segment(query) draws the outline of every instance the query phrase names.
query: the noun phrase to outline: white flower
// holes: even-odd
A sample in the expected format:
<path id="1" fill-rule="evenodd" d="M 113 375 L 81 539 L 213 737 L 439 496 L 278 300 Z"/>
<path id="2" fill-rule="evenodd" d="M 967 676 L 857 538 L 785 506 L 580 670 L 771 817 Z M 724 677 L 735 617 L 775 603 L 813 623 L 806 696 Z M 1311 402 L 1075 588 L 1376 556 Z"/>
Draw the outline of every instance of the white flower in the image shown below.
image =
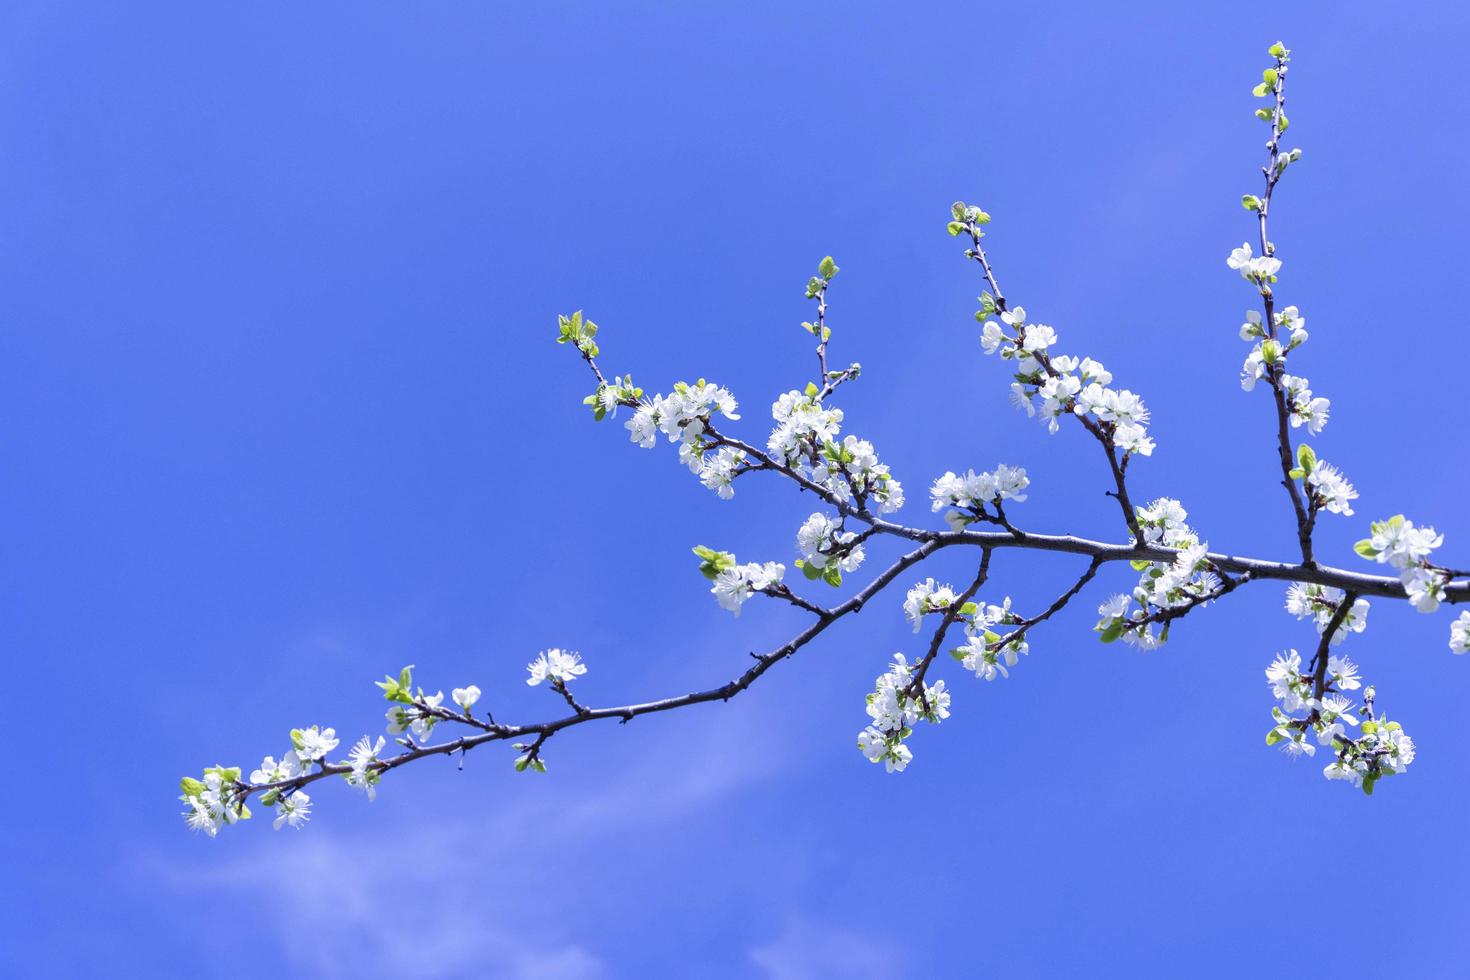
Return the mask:
<path id="1" fill-rule="evenodd" d="M 760 563 L 749 563 L 725 569 L 718 574 L 711 589 L 721 607 L 731 611 L 738 617 L 742 604 L 755 593 L 774 587 L 784 577 L 785 565 L 773 562 Z"/>
<path id="2" fill-rule="evenodd" d="M 889 753 L 884 759 L 885 771 L 889 773 L 904 771 L 912 759 L 911 750 L 905 745 L 900 742 L 890 746 Z"/>
<path id="3" fill-rule="evenodd" d="M 1315 584 L 1296 582 L 1287 590 L 1286 609 L 1299 619 L 1312 615 L 1319 635 L 1323 634 L 1334 618 L 1345 595 L 1342 589 Z M 1332 645 L 1340 644 L 1349 633 L 1361 633 L 1366 627 L 1366 620 L 1370 605 L 1368 599 L 1358 598 L 1345 615 L 1331 639 Z"/>
<path id="4" fill-rule="evenodd" d="M 876 763 L 882 760 L 888 753 L 888 742 L 885 734 L 872 726 L 867 726 L 858 736 L 859 747 L 870 761 Z"/>
<path id="5" fill-rule="evenodd" d="M 1400 728 L 1389 729 L 1383 740 L 1391 750 L 1391 754 L 1383 759 L 1383 764 L 1395 773 L 1402 773 L 1415 758 L 1416 750 L 1412 739 Z"/>
<path id="6" fill-rule="evenodd" d="M 587 669 L 582 662 L 579 654 L 558 649 L 550 649 L 539 654 L 536 660 L 530 663 L 527 668 L 530 675 L 527 681 L 529 686 L 536 686 L 547 680 L 558 681 L 564 684 L 586 673 Z"/>
<path id="7" fill-rule="evenodd" d="M 1150 456 L 1156 445 L 1143 427 L 1129 422 L 1119 423 L 1115 430 L 1113 442 L 1127 453 L 1145 456 Z"/>
<path id="8" fill-rule="evenodd" d="M 1298 710 L 1303 704 L 1304 680 L 1300 674 L 1301 660 L 1299 653 L 1294 649 L 1282 654 L 1278 654 L 1265 672 L 1274 697 L 1284 702 L 1283 706 L 1287 712 Z"/>
<path id="9" fill-rule="evenodd" d="M 282 793 L 278 798 L 275 805 L 277 814 L 273 822 L 273 828 L 279 830 L 285 823 L 298 830 L 310 819 L 311 805 L 310 797 L 303 791 L 297 790 L 291 793 Z"/>
<path id="10" fill-rule="evenodd" d="M 982 328 L 981 339 L 982 348 L 986 354 L 994 354 L 999 347 L 1008 339 L 1000 325 L 992 320 L 986 322 Z"/>
<path id="11" fill-rule="evenodd" d="M 903 607 L 906 615 L 913 624 L 915 633 L 919 632 L 924 615 L 930 612 L 948 608 L 958 597 L 949 585 L 936 586 L 934 578 L 930 578 L 917 584 L 908 591 Z"/>
<path id="12" fill-rule="evenodd" d="M 853 572 L 860 566 L 864 558 L 862 546 L 848 547 L 857 535 L 853 532 L 843 532 L 836 521 L 823 513 L 815 512 L 805 521 L 797 533 L 797 551 L 805 564 L 817 569 L 823 569 L 835 559 L 841 572 Z"/>
<path id="13" fill-rule="evenodd" d="M 279 761 L 270 756 L 266 756 L 258 769 L 250 774 L 250 783 L 255 786 L 280 782 L 294 778 L 302 773 L 297 753 L 293 751 L 284 754 Z"/>
<path id="14" fill-rule="evenodd" d="M 1106 386 L 1112 381 L 1112 376 L 1101 363 L 1096 361 L 1089 357 L 1083 357 L 1080 367 L 1080 372 L 1085 381 L 1097 383 Z"/>
<path id="15" fill-rule="evenodd" d="M 951 695 L 947 689 L 943 680 L 939 680 L 933 685 L 924 684 L 924 700 L 929 706 L 928 720 L 936 723 L 948 718 L 950 714 Z"/>
<path id="16" fill-rule="evenodd" d="M 1260 283 L 1275 275 L 1282 263 L 1274 257 L 1252 257 L 1252 248 L 1247 242 L 1239 248 L 1235 249 L 1227 259 L 1227 264 L 1230 268 L 1240 271 L 1244 278 Z"/>
<path id="17" fill-rule="evenodd" d="M 1253 310 L 1248 310 L 1245 315 L 1245 321 L 1240 328 L 1239 335 L 1241 339 L 1248 342 L 1265 334 L 1262 325 L 1262 318 L 1260 312 Z"/>
<path id="18" fill-rule="evenodd" d="M 1318 461 L 1307 479 L 1325 509 L 1330 512 L 1348 516 L 1354 514 L 1349 501 L 1358 498 L 1358 493 L 1335 466 Z"/>
<path id="19" fill-rule="evenodd" d="M 314 761 L 322 758 L 329 752 L 336 748 L 339 742 L 335 735 L 335 728 L 320 729 L 315 724 L 307 729 L 293 731 L 292 738 L 296 753 L 302 763 Z"/>
<path id="20" fill-rule="evenodd" d="M 1355 690 L 1361 687 L 1360 676 L 1356 665 L 1346 658 L 1333 655 L 1328 657 L 1327 673 L 1339 691 Z"/>
<path id="21" fill-rule="evenodd" d="M 482 692 L 475 684 L 464 688 L 454 688 L 451 693 L 452 700 L 462 709 L 467 711 L 471 707 L 480 699 Z"/>
<path id="22" fill-rule="evenodd" d="M 1045 350 L 1057 341 L 1057 336 L 1054 329 L 1048 325 L 1035 324 L 1024 327 L 1022 348 L 1029 351 Z"/>
<path id="23" fill-rule="evenodd" d="M 655 445 L 657 432 L 657 418 L 653 406 L 646 403 L 639 406 L 632 418 L 623 424 L 630 433 L 630 440 L 643 448 L 651 448 Z"/>
<path id="24" fill-rule="evenodd" d="M 1261 345 L 1257 345 L 1246 358 L 1241 371 L 1241 388 L 1246 391 L 1252 391 L 1256 382 L 1266 374 L 1266 366 Z"/>
<path id="25" fill-rule="evenodd" d="M 348 784 L 362 790 L 367 796 L 370 802 L 376 799 L 376 787 L 380 777 L 380 772 L 372 767 L 384 747 L 385 739 L 379 735 L 375 743 L 371 742 L 368 736 L 363 736 L 355 745 L 349 756 L 350 771 L 345 777 Z"/>
<path id="26" fill-rule="evenodd" d="M 743 450 L 736 450 L 727 446 L 721 448 L 711 456 L 702 456 L 699 465 L 699 474 L 701 481 L 706 488 L 716 491 L 720 499 L 731 499 L 734 494 L 732 483 L 737 468 L 744 462 L 746 455 Z"/>
<path id="27" fill-rule="evenodd" d="M 1405 570 L 1401 577 L 1410 601 L 1420 613 L 1431 613 L 1437 610 L 1444 597 L 1445 576 L 1441 572 L 1422 567 L 1416 567 Z"/>
<path id="28" fill-rule="evenodd" d="M 187 808 L 183 813 L 186 825 L 193 831 L 202 831 L 211 837 L 216 836 L 224 821 L 222 809 L 215 806 L 201 795 L 187 798 Z"/>
<path id="29" fill-rule="evenodd" d="M 1180 502 L 1172 498 L 1161 497 L 1147 505 L 1135 507 L 1136 518 L 1148 544 L 1161 544 L 1168 547 L 1181 547 L 1196 541 L 1195 533 L 1186 522 L 1188 514 Z"/>
<path id="30" fill-rule="evenodd" d="M 1470 611 L 1463 611 L 1451 625 L 1449 646 L 1454 654 L 1464 654 L 1470 651 Z"/>
<path id="31" fill-rule="evenodd" d="M 1112 596 L 1099 605 L 1098 612 L 1100 617 L 1098 626 L 1104 628 L 1114 620 L 1125 615 L 1131 603 L 1130 596 L 1120 593 Z"/>
<path id="32" fill-rule="evenodd" d="M 1386 563 L 1399 570 L 1404 570 L 1423 563 L 1435 549 L 1443 544 L 1443 535 L 1437 534 L 1432 527 L 1416 527 L 1413 522 L 1399 514 L 1387 521 L 1375 522 L 1371 525 L 1372 534 L 1368 540 L 1367 547 L 1371 557 L 1379 563 Z"/>

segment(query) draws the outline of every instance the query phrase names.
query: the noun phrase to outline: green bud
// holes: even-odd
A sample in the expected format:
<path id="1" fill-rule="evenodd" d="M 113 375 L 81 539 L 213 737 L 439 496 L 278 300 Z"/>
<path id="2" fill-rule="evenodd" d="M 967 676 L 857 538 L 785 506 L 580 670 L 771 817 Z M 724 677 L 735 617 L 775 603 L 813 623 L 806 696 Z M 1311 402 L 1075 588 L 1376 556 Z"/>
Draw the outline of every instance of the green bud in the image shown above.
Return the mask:
<path id="1" fill-rule="evenodd" d="M 838 273 L 838 268 L 830 254 L 824 258 L 819 265 L 819 274 L 823 279 L 831 280 Z"/>
<path id="2" fill-rule="evenodd" d="M 1262 205 L 1262 201 L 1254 195 L 1250 194 L 1242 195 L 1241 203 L 1243 208 L 1250 211 L 1259 211 Z"/>

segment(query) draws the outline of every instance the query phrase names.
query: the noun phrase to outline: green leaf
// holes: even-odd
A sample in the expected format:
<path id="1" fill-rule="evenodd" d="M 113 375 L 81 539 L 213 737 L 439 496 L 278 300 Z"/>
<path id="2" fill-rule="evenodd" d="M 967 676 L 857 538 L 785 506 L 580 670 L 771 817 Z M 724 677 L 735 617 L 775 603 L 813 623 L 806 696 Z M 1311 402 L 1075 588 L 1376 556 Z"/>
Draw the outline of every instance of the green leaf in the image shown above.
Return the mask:
<path id="1" fill-rule="evenodd" d="M 823 258 L 819 266 L 819 275 L 825 279 L 830 280 L 836 275 L 839 270 L 832 257 L 830 255 Z"/>
<path id="2" fill-rule="evenodd" d="M 543 773 L 547 773 L 547 767 L 543 760 L 538 757 L 531 762 L 531 768 L 538 772 Z"/>
<path id="3" fill-rule="evenodd" d="M 1378 778 L 1377 775 L 1372 774 L 1363 776 L 1362 788 L 1365 795 L 1372 796 L 1374 784 Z"/>
<path id="4" fill-rule="evenodd" d="M 951 211 L 953 218 L 957 221 L 963 221 L 965 214 L 966 206 L 963 202 L 955 201 L 951 207 Z"/>
<path id="5" fill-rule="evenodd" d="M 1254 113 L 1257 118 L 1263 121 L 1269 121 L 1273 118 L 1273 114 L 1271 110 L 1264 108 L 1258 108 Z"/>
<path id="6" fill-rule="evenodd" d="M 1242 207 L 1250 211 L 1259 211 L 1262 205 L 1260 198 L 1251 194 L 1244 194 L 1241 199 Z"/>
<path id="7" fill-rule="evenodd" d="M 1362 539 L 1355 543 L 1354 549 L 1357 554 L 1367 559 L 1376 559 L 1379 552 L 1373 545 L 1371 539 Z"/>
<path id="8" fill-rule="evenodd" d="M 1284 112 L 1279 115 L 1279 123 L 1278 132 L 1283 133 L 1289 128 L 1289 121 Z"/>
<path id="9" fill-rule="evenodd" d="M 1286 56 L 1287 51 L 1282 42 L 1278 41 L 1273 44 L 1268 50 L 1268 54 L 1274 58 L 1281 59 Z"/>
<path id="10" fill-rule="evenodd" d="M 735 557 L 732 553 L 714 550 L 701 545 L 692 549 L 693 553 L 701 559 L 700 571 L 707 579 L 714 580 L 724 570 L 732 567 L 736 564 Z"/>
<path id="11" fill-rule="evenodd" d="M 1279 80 L 1279 72 L 1274 68 L 1263 69 L 1262 76 L 1263 83 L 1274 88 Z"/>
<path id="12" fill-rule="evenodd" d="M 1267 746 L 1272 746 L 1284 740 L 1286 736 L 1281 732 L 1280 728 L 1274 728 L 1267 732 L 1265 740 Z"/>
<path id="13" fill-rule="evenodd" d="M 529 757 L 520 757 L 514 762 L 514 767 L 517 772 L 524 772 L 530 762 Z"/>
<path id="14" fill-rule="evenodd" d="M 1100 640 L 1104 643 L 1113 643 L 1121 636 L 1124 626 L 1124 621 L 1120 618 L 1115 618 L 1101 633 Z"/>
<path id="15" fill-rule="evenodd" d="M 183 792 L 187 796 L 197 796 L 205 790 L 205 784 L 199 780 L 189 777 L 183 777 L 180 781 L 180 786 Z"/>
<path id="16" fill-rule="evenodd" d="M 958 615 L 965 616 L 970 616 L 977 612 L 979 608 L 978 604 L 972 601 L 968 601 L 961 606 Z"/>
<path id="17" fill-rule="evenodd" d="M 1259 83 L 1253 87 L 1252 94 L 1257 97 L 1263 97 L 1269 94 L 1270 90 L 1270 87 L 1264 83 Z"/>
<path id="18" fill-rule="evenodd" d="M 815 580 L 823 576 L 823 571 L 808 563 L 798 558 L 796 564 L 801 569 L 806 579 L 811 580 Z"/>
<path id="19" fill-rule="evenodd" d="M 260 799 L 262 805 L 268 807 L 274 806 L 279 801 L 280 791 L 276 789 L 272 789 L 263 794 Z"/>
<path id="20" fill-rule="evenodd" d="M 812 382 L 808 382 L 804 390 L 805 395 L 809 398 L 812 398 L 818 394 L 820 390 L 816 384 Z"/>
<path id="21" fill-rule="evenodd" d="M 950 236 L 958 236 L 964 229 L 963 223 L 956 221 L 952 221 L 947 224 L 947 230 Z"/>
<path id="22" fill-rule="evenodd" d="M 1142 572 L 1149 568 L 1152 563 L 1146 560 L 1138 559 L 1130 560 L 1130 565 L 1135 572 Z"/>
<path id="23" fill-rule="evenodd" d="M 1314 452 L 1309 445 L 1303 443 L 1298 446 L 1296 455 L 1299 466 L 1306 474 L 1310 474 L 1314 469 L 1317 459 Z"/>

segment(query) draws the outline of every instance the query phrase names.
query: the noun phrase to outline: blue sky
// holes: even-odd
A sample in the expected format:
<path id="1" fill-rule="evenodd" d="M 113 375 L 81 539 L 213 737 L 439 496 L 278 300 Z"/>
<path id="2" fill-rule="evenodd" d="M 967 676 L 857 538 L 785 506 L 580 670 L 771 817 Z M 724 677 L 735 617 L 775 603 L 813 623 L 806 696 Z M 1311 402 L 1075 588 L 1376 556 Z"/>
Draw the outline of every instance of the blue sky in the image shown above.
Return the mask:
<path id="1" fill-rule="evenodd" d="M 916 736 L 910 771 L 888 778 L 853 749 L 865 693 L 894 650 L 918 652 L 899 608 L 903 583 L 734 702 L 558 736 L 548 747 L 549 777 L 516 776 L 501 747 L 392 774 L 375 803 L 326 787 L 309 829 L 274 833 L 263 820 L 207 841 L 184 831 L 173 799 L 178 776 L 217 761 L 253 765 L 299 724 L 329 723 L 350 739 L 381 724 L 374 678 L 411 661 L 430 689 L 477 682 L 499 718 L 530 721 L 556 705 L 523 683 L 525 662 L 548 645 L 584 652 L 583 698 L 611 704 L 719 684 L 803 621 L 766 603 L 733 622 L 708 596 L 687 549 L 699 542 L 785 563 L 811 498 L 752 478 L 725 504 L 681 471 L 668 447 L 645 453 L 585 416 L 586 373 L 554 338 L 554 314 L 583 306 L 603 327 L 604 364 L 654 390 L 703 375 L 733 388 L 759 441 L 770 400 L 809 375 L 801 284 L 827 252 L 843 267 L 831 296 L 835 359 L 866 365 L 840 404 L 911 489 L 907 520 L 928 521 L 922 489 L 943 470 L 1025 464 L 1034 484 L 1015 516 L 1031 529 L 1119 536 L 1099 457 L 1075 431 L 1052 437 L 1008 408 L 1003 373 L 975 344 L 977 277 L 942 230 L 951 199 L 979 201 L 994 215 L 991 250 L 1008 295 L 1149 400 L 1160 450 L 1134 472 L 1135 495 L 1180 497 L 1214 548 L 1287 559 L 1291 514 L 1274 479 L 1269 400 L 1240 393 L 1238 323 L 1252 296 L 1223 258 L 1252 232 L 1238 196 L 1257 189 L 1263 137 L 1248 91 L 1278 35 L 1294 49 L 1291 138 L 1306 154 L 1284 183 L 1272 227 L 1286 265 L 1281 294 L 1307 314 L 1313 338 L 1296 367 L 1333 401 L 1333 422 L 1316 444 L 1362 491 L 1357 519 L 1323 518 L 1318 553 L 1342 565 L 1370 519 L 1402 511 L 1445 532 L 1451 562 L 1466 564 L 1463 259 L 1469 241 L 1462 49 L 1470 17 L 1455 5 L 1296 4 L 1262 14 L 1234 5 L 932 5 L 502 4 L 91 7 L 25 3 L 0 12 L 0 416 L 5 419 L 0 623 L 14 725 L 0 816 L 6 869 L 0 942 L 15 976 L 71 977 L 104 961 L 114 975 L 526 977 L 838 977 L 902 971 L 932 975 L 1242 974 L 1301 961 L 1323 936 L 1329 961 L 1388 976 L 1447 976 L 1470 958 L 1464 722 L 1470 663 L 1447 652 L 1448 619 L 1380 602 L 1350 651 L 1421 746 L 1413 771 L 1367 799 L 1262 745 L 1271 701 L 1260 673 L 1275 651 L 1314 642 L 1268 583 L 1190 617 L 1161 651 L 1102 647 L 1090 632 L 1095 603 L 1130 577 L 1119 567 L 1042 631 L 1008 682 L 987 685 L 952 670 L 955 717 Z M 984 596 L 1037 610 L 1080 570 L 1064 557 L 999 554 Z M 941 555 L 932 572 L 959 580 L 967 555 Z"/>

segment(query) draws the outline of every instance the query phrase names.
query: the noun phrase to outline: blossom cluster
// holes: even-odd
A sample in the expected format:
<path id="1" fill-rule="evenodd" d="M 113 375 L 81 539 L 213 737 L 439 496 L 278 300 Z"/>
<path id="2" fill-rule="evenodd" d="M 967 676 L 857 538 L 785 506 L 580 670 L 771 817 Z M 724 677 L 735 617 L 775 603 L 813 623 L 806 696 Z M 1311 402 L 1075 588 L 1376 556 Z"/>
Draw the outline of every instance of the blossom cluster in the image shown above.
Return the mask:
<path id="1" fill-rule="evenodd" d="M 726 446 L 719 446 L 707 436 L 712 416 L 717 412 L 728 419 L 738 420 L 736 399 L 727 389 L 699 379 L 694 385 L 678 382 L 669 396 L 656 395 L 650 400 L 634 401 L 635 413 L 625 424 L 631 441 L 644 448 L 653 448 L 660 432 L 672 443 L 679 443 L 680 460 L 709 488 L 726 500 L 733 496 L 732 482 L 745 458 L 745 452 Z M 629 399 L 622 396 L 629 390 L 625 387 L 619 389 L 611 404 L 629 404 Z"/>
<path id="2" fill-rule="evenodd" d="M 1286 610 L 1299 619 L 1310 617 L 1314 620 L 1318 635 L 1324 634 L 1336 616 L 1346 595 L 1342 589 L 1311 583 L 1296 582 L 1287 589 L 1285 606 Z M 1334 646 L 1342 643 L 1349 633 L 1361 633 L 1365 629 L 1370 605 L 1367 599 L 1357 598 L 1345 614 L 1328 642 Z"/>
<path id="3" fill-rule="evenodd" d="M 912 726 L 921 719 L 936 724 L 949 717 L 951 697 L 942 679 L 931 686 L 923 682 L 915 683 L 915 665 L 909 664 L 903 653 L 897 653 L 890 668 L 876 679 L 875 688 L 866 698 L 867 710 L 871 723 L 858 734 L 858 747 L 872 763 L 883 762 L 888 773 L 903 771 L 912 759 L 912 752 L 904 743 L 912 733 Z"/>
<path id="4" fill-rule="evenodd" d="M 1431 553 L 1443 544 L 1443 536 L 1430 527 L 1417 527 L 1400 514 L 1387 520 L 1371 523 L 1371 536 L 1356 543 L 1355 549 L 1360 556 L 1392 567 L 1398 572 L 1411 602 L 1420 612 L 1428 613 L 1436 611 L 1444 598 L 1444 590 L 1451 578 L 1451 572 L 1428 561 Z"/>
<path id="5" fill-rule="evenodd" d="M 1208 554 L 1208 547 L 1187 523 L 1187 513 L 1179 501 L 1169 498 L 1160 498 L 1147 505 L 1135 507 L 1136 522 L 1147 544 L 1178 550 L 1177 556 L 1170 562 L 1135 561 L 1134 566 L 1140 573 L 1139 581 L 1131 593 L 1119 593 L 1108 598 L 1097 608 L 1100 618 L 1095 628 L 1103 642 L 1111 643 L 1118 639 L 1144 650 L 1154 649 L 1167 640 L 1169 622 L 1184 611 L 1210 601 L 1221 594 L 1224 584 Z"/>
<path id="6" fill-rule="evenodd" d="M 1317 458 L 1313 449 L 1304 443 L 1297 446 L 1296 456 L 1298 465 L 1288 472 L 1292 480 L 1301 480 L 1312 514 L 1322 510 L 1350 517 L 1354 512 L 1351 506 L 1351 501 L 1358 498 L 1358 492 L 1338 468 Z"/>
<path id="7" fill-rule="evenodd" d="M 839 441 L 844 412 L 839 408 L 825 406 L 819 399 L 819 392 L 815 385 L 809 385 L 805 392 L 789 391 L 773 402 L 772 417 L 777 424 L 768 439 L 767 449 L 771 457 L 820 485 L 839 503 L 854 502 L 859 510 L 867 510 L 871 500 L 873 510 L 882 515 L 897 511 L 905 503 L 902 485 L 879 460 L 871 442 L 848 434 Z"/>
<path id="8" fill-rule="evenodd" d="M 983 318 L 996 309 L 987 295 L 981 297 L 982 309 L 976 317 L 983 320 L 981 344 L 986 354 L 999 353 L 1002 358 L 1015 361 L 1015 381 L 1011 384 L 1012 400 L 1017 407 L 1046 423 L 1050 432 L 1058 432 L 1059 418 L 1068 413 L 1095 421 L 1112 444 L 1128 454 L 1151 455 L 1156 445 L 1146 431 L 1151 415 L 1140 397 L 1129 390 L 1109 388 L 1113 375 L 1094 359 L 1050 353 L 1058 338 L 1053 326 L 1026 322 L 1026 310 L 1020 306 L 999 312 L 999 321 Z"/>
<path id="9" fill-rule="evenodd" d="M 294 729 L 290 732 L 291 748 L 278 759 L 267 755 L 246 783 L 242 781 L 240 767 L 213 766 L 203 771 L 201 780 L 185 776 L 180 783 L 183 793 L 180 798 L 186 805 L 183 815 L 186 824 L 191 830 L 202 831 L 213 838 L 222 827 L 251 817 L 251 812 L 243 800 L 251 789 L 292 780 L 306 772 L 315 763 L 321 762 L 339 743 L 334 729 L 314 725 L 304 729 Z M 261 796 L 261 803 L 276 810 L 273 826 L 278 829 L 284 825 L 300 828 L 310 819 L 312 803 L 309 795 L 300 790 L 270 789 Z"/>
<path id="10" fill-rule="evenodd" d="M 1278 655 L 1264 673 L 1277 703 L 1272 709 L 1273 725 L 1265 738 L 1268 745 L 1279 745 L 1291 757 L 1313 756 L 1318 746 L 1331 747 L 1335 757 L 1324 769 L 1325 778 L 1346 781 L 1370 794 L 1378 778 L 1403 772 L 1415 758 L 1415 745 L 1399 723 L 1373 715 L 1374 688 L 1368 686 L 1363 696 L 1364 704 L 1355 711 L 1346 693 L 1363 688 L 1357 666 L 1345 658 L 1327 655 L 1320 679 L 1310 672 L 1303 672 L 1300 655 L 1294 649 Z M 1348 728 L 1360 728 L 1359 737 L 1349 736 Z M 1307 739 L 1314 734 L 1316 745 Z"/>
<path id="11" fill-rule="evenodd" d="M 753 594 L 772 589 L 781 582 L 785 571 L 785 565 L 775 562 L 737 564 L 720 572 L 710 590 L 715 596 L 719 605 L 738 616 L 742 606 Z"/>
<path id="12" fill-rule="evenodd" d="M 958 599 L 958 595 L 950 585 L 938 585 L 932 577 L 908 589 L 903 606 L 905 614 L 913 626 L 913 633 L 919 633 L 924 617 L 930 613 L 948 610 Z"/>
<path id="13" fill-rule="evenodd" d="M 1264 294 L 1270 294 L 1270 284 L 1277 281 L 1277 276 L 1282 264 L 1280 259 L 1268 255 L 1254 256 L 1252 247 L 1248 242 L 1233 250 L 1227 260 L 1227 267 L 1239 271 L 1242 277 L 1256 286 Z"/>
<path id="14" fill-rule="evenodd" d="M 1011 610 L 1011 599 L 1008 595 L 1000 605 L 971 602 L 962 606 L 957 620 L 963 624 L 965 643 L 949 652 L 964 668 L 989 683 L 997 677 L 1009 678 L 1008 668 L 1016 666 L 1019 657 L 1030 652 L 1024 629 L 1012 629 L 1003 635 L 992 629 L 997 626 L 1024 627 L 1027 621 Z"/>
<path id="15" fill-rule="evenodd" d="M 820 512 L 814 512 L 798 529 L 796 543 L 798 558 L 795 563 L 809 579 L 821 578 L 832 586 L 841 585 L 841 574 L 856 571 L 865 559 L 863 544 L 856 543 L 857 533 L 843 530 L 843 522 Z"/>
<path id="16" fill-rule="evenodd" d="M 1024 468 L 1001 464 L 994 470 L 977 474 L 972 469 L 961 475 L 948 471 L 936 480 L 930 490 L 933 512 L 945 510 L 944 519 L 952 530 L 959 531 L 978 521 L 1001 523 L 1001 502 L 1008 499 L 1023 502 L 1028 498 L 1024 491 L 1030 482 Z M 997 512 L 992 516 L 986 509 L 986 503 L 995 506 Z"/>

